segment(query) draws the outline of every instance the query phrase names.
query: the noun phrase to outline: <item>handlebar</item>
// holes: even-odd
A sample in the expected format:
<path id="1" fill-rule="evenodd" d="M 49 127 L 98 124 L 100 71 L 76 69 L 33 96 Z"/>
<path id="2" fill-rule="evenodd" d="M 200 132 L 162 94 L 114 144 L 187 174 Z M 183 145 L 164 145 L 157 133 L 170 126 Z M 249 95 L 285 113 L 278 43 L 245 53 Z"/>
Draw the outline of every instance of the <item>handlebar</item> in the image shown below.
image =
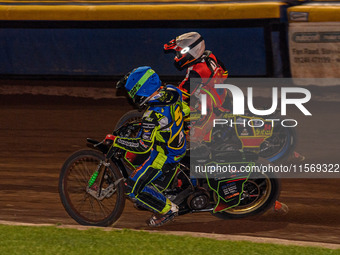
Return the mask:
<path id="1" fill-rule="evenodd" d="M 138 130 L 141 126 L 141 122 L 130 122 L 125 124 L 114 131 L 113 132 L 112 134 L 116 136 L 129 137 L 133 131 L 134 131 Z"/>

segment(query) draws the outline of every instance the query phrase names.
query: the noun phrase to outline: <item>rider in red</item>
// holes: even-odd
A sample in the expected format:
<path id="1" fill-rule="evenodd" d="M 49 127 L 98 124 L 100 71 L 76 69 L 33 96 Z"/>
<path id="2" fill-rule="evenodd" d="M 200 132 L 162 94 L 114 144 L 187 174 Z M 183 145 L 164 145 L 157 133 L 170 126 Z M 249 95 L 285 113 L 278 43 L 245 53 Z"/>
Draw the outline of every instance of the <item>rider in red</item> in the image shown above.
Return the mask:
<path id="1" fill-rule="evenodd" d="M 207 115 L 200 119 L 199 123 L 195 129 L 194 137 L 203 137 L 203 140 L 207 142 L 211 141 L 212 119 L 216 118 L 221 112 L 226 110 L 222 106 L 224 103 L 227 95 L 226 90 L 218 90 L 214 88 L 214 83 L 220 83 L 221 80 L 217 81 L 217 79 L 227 79 L 228 74 L 222 62 L 219 61 L 211 51 L 205 50 L 205 42 L 202 36 L 196 32 L 189 32 L 179 36 L 164 45 L 164 53 L 175 52 L 174 64 L 179 71 L 187 68 L 186 76 L 184 80 L 179 84 L 179 88 L 182 92 L 184 101 L 188 103 L 191 99 L 191 107 L 197 109 L 199 106 L 199 97 L 200 93 L 207 95 Z"/>
<path id="2" fill-rule="evenodd" d="M 164 45 L 164 49 L 165 53 L 175 52 L 174 64 L 178 70 L 183 70 L 187 68 L 185 79 L 179 84 L 179 87 L 182 92 L 184 101 L 188 103 L 191 96 L 191 106 L 197 109 L 199 105 L 192 102 L 193 100 L 198 101 L 200 92 L 207 94 L 207 115 L 203 118 L 200 121 L 199 127 L 194 129 L 194 137 L 201 139 L 206 142 L 210 142 L 211 140 L 212 119 L 214 119 L 223 111 L 228 111 L 230 108 L 230 103 L 227 97 L 227 91 L 225 90 L 219 91 L 214 88 L 214 84 L 222 82 L 227 78 L 228 73 L 222 62 L 218 60 L 212 52 L 205 49 L 205 43 L 203 38 L 198 32 L 189 32 L 179 36 Z M 285 215 L 288 211 L 288 207 L 283 203 L 276 201 L 274 210 Z M 217 79 L 223 79 L 221 80 L 217 81 Z"/>

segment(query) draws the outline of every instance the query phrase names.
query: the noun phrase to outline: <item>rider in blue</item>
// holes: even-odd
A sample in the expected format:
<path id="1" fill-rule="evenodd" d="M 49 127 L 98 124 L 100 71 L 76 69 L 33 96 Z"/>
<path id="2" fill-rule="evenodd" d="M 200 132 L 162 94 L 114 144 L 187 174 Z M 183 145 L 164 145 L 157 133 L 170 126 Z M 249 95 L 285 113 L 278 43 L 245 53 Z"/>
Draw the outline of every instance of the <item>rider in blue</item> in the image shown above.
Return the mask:
<path id="1" fill-rule="evenodd" d="M 149 158 L 131 174 L 127 181 L 126 190 L 129 197 L 156 213 L 148 221 L 148 226 L 159 226 L 171 220 L 178 215 L 178 206 L 173 203 L 162 194 L 148 185 L 162 175 L 162 172 L 175 171 L 179 161 L 185 155 L 186 147 L 186 140 L 183 128 L 183 121 L 184 111 L 188 113 L 189 109 L 183 109 L 182 98 L 182 94 L 180 90 L 170 84 L 161 89 L 161 82 L 158 75 L 149 67 L 145 66 L 133 70 L 129 75 L 126 81 L 125 87 L 129 95 L 138 106 L 148 106 L 142 118 L 141 129 L 137 138 L 119 137 L 114 137 L 114 146 L 136 154 L 150 153 Z"/>

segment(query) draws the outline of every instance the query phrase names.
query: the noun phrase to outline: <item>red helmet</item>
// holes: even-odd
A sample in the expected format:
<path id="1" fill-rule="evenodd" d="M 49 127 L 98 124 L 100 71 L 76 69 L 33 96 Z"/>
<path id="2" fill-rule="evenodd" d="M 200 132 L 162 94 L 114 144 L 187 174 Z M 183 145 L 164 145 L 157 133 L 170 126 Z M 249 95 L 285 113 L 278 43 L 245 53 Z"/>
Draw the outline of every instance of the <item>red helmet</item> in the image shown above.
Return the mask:
<path id="1" fill-rule="evenodd" d="M 195 32 L 191 32 L 180 35 L 163 46 L 165 53 L 175 52 L 176 55 L 174 59 L 174 63 L 177 69 L 181 70 L 194 64 L 195 60 L 199 59 L 203 54 L 205 50 L 205 43 L 203 37 L 199 33 Z"/>

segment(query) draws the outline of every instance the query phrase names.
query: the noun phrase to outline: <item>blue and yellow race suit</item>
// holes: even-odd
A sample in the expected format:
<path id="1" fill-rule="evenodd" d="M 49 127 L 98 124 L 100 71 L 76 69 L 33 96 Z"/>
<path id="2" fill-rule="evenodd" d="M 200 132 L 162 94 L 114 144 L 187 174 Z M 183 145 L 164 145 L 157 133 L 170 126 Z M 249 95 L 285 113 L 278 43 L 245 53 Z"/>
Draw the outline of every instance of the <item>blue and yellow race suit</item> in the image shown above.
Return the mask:
<path id="1" fill-rule="evenodd" d="M 165 213 L 171 208 L 171 203 L 163 194 L 148 186 L 153 181 L 160 177 L 163 172 L 175 171 L 177 165 L 181 158 L 185 155 L 186 149 L 186 140 L 183 128 L 183 124 L 184 110 L 188 115 L 189 109 L 183 108 L 181 91 L 173 86 L 169 85 L 160 91 L 157 99 L 149 102 L 149 106 L 143 115 L 140 132 L 136 138 L 117 137 L 113 145 L 136 154 L 150 153 L 149 158 L 131 174 L 127 181 L 127 191 L 128 196 L 142 204 L 147 208 L 159 213 Z"/>

